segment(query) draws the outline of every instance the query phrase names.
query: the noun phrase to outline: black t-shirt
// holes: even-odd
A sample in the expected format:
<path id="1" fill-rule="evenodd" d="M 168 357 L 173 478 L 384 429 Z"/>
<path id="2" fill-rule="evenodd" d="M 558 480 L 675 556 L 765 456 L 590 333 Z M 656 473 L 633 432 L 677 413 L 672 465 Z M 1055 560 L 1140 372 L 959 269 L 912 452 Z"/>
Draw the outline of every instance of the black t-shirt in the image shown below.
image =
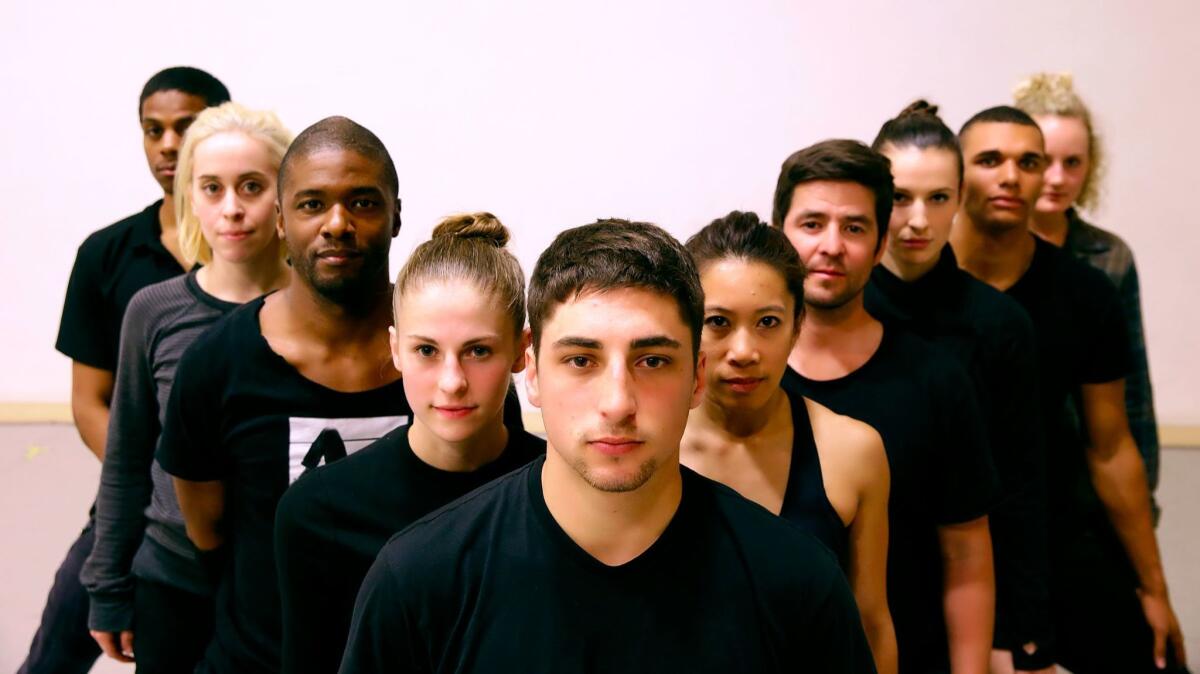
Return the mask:
<path id="1" fill-rule="evenodd" d="M 357 593 L 367 571 L 387 540 L 417 519 L 483 485 L 526 464 L 545 452 L 545 441 L 521 430 L 511 430 L 507 446 L 500 458 L 472 472 L 446 472 L 424 463 L 410 448 L 408 437 L 411 426 L 404 426 L 344 460 L 313 471 L 294 484 L 281 499 L 276 514 L 275 541 L 283 615 L 282 671 L 292 674 L 302 672 L 326 674 L 338 671 Z"/>
<path id="2" fill-rule="evenodd" d="M 162 244 L 158 214 L 162 204 L 161 199 L 141 212 L 94 232 L 79 247 L 69 281 L 55 349 L 73 360 L 92 367 L 112 371 L 116 370 L 120 332 L 125 310 L 132 297 L 142 288 L 182 274 L 185 270 Z"/>
<path id="3" fill-rule="evenodd" d="M 182 356 L 169 400 L 157 457 L 164 470 L 177 477 L 193 481 L 225 481 L 224 525 L 229 559 L 218 584 L 215 635 L 204 657 L 208 670 L 241 674 L 279 671 L 280 611 L 273 543 L 274 508 L 285 490 L 306 470 L 363 448 L 409 420 L 411 413 L 400 381 L 365 392 L 345 393 L 331 390 L 306 378 L 270 348 L 261 331 L 258 317 L 265 300 L 259 298 L 237 308 L 196 340 Z"/>
<path id="4" fill-rule="evenodd" d="M 1031 670 L 1050 664 L 1051 634 L 1046 544 L 1045 461 L 1040 408 L 1037 395 L 1037 350 L 1032 321 L 1018 302 L 959 269 L 951 247 L 944 247 L 936 266 L 916 281 L 904 281 L 880 264 L 875 268 L 865 294 L 865 307 L 879 320 L 905 328 L 930 341 L 961 364 L 970 377 L 983 414 L 993 458 L 1003 486 L 1004 499 L 989 516 L 996 571 L 997 595 L 996 645 L 1024 658 L 1023 645 L 1033 641 L 1045 652 L 1043 658 L 1026 663 Z"/>
<path id="5" fill-rule="evenodd" d="M 780 515 L 817 537 L 834 553 L 842 569 L 848 569 L 849 545 L 849 534 L 846 526 L 828 498 L 811 422 L 804 397 L 793 393 L 787 393 L 792 414 L 793 436 L 793 445 L 788 477 L 781 509 Z"/>
<path id="6" fill-rule="evenodd" d="M 901 672 L 948 669 L 948 644 L 942 604 L 943 588 L 942 559 L 937 527 L 970 521 L 986 515 L 998 500 L 999 486 L 984 432 L 983 423 L 969 380 L 958 364 L 915 335 L 887 325 L 878 349 L 864 365 L 843 378 L 826 381 L 809 380 L 788 367 L 782 382 L 784 390 L 810 398 L 840 414 L 863 421 L 875 428 L 882 438 L 890 468 L 888 596 L 897 639 Z"/>
<path id="7" fill-rule="evenodd" d="M 1074 259 L 1056 247 L 1036 237 L 1035 253 L 1027 272 L 1007 292 L 1021 304 L 1032 318 L 1038 345 L 1042 408 L 1045 427 L 1052 546 L 1060 541 L 1062 533 L 1073 533 L 1094 527 L 1110 528 L 1105 511 L 1095 494 L 1086 460 L 1086 438 L 1071 417 L 1080 407 L 1079 397 L 1082 385 L 1111 382 L 1125 377 L 1131 367 L 1130 347 L 1120 298 L 1110 280 L 1100 271 Z"/>
<path id="8" fill-rule="evenodd" d="M 360 589 L 341 673 L 367 672 L 556 672 L 874 672 L 874 665 L 848 585 L 830 552 L 810 535 L 716 483 L 683 468 L 683 492 L 679 508 L 659 539 L 634 560 L 616 567 L 605 566 L 573 542 L 554 520 L 544 501 L 541 482 L 542 458 L 415 522 L 385 545 Z"/>

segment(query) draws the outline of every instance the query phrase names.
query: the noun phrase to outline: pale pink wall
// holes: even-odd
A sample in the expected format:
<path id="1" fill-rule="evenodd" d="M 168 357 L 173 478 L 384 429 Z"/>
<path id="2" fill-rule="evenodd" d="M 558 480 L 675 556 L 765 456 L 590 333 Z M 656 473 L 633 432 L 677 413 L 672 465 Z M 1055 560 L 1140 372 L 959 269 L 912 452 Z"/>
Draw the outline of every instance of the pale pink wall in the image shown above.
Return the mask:
<path id="1" fill-rule="evenodd" d="M 442 214 L 467 209 L 491 209 L 516 231 L 514 245 L 527 270 L 556 231 L 606 215 L 656 220 L 682 237 L 733 207 L 767 212 L 777 166 L 791 150 L 829 136 L 871 137 L 883 120 L 919 94 L 936 100 L 953 126 L 981 107 L 1007 101 L 1012 84 L 1033 69 L 1072 70 L 1102 123 L 1113 161 L 1106 203 L 1096 219 L 1127 237 L 1140 260 L 1153 370 L 1161 418 L 1165 423 L 1200 424 L 1197 291 L 1200 218 L 1190 203 L 1200 143 L 1194 129 L 1200 104 L 1200 5 L 1186 0 L 1152 3 L 1018 0 L 1001 4 L 912 2 L 512 2 L 319 2 L 261 3 L 215 0 L 205 3 L 121 3 L 119 10 L 77 2 L 6 3 L 0 11 L 0 90 L 5 101 L 0 128 L 0 183 L 4 200 L 0 272 L 1 344 L 5 355 L 0 401 L 59 401 L 68 394 L 68 364 L 51 349 L 73 250 L 89 231 L 141 208 L 156 195 L 141 156 L 134 104 L 142 82 L 161 66 L 188 63 L 212 70 L 247 104 L 275 108 L 296 131 L 326 114 L 346 114 L 374 129 L 389 145 L 400 167 L 406 227 L 392 257 L 396 266 Z"/>

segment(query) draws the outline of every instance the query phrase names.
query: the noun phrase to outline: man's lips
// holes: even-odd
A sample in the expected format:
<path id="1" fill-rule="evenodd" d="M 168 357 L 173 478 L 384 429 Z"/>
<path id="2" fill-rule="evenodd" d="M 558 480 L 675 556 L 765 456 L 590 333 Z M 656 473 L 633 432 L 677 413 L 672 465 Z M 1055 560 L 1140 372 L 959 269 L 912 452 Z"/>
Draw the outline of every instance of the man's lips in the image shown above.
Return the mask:
<path id="1" fill-rule="evenodd" d="M 1009 209 L 1017 209 L 1022 207 L 1025 205 L 1025 201 L 1019 197 L 1001 196 L 989 198 L 989 203 L 1000 208 Z"/>
<path id="2" fill-rule="evenodd" d="M 588 445 L 606 456 L 620 456 L 633 451 L 643 444 L 643 442 L 634 438 L 615 436 L 608 436 L 588 441 Z"/>
<path id="3" fill-rule="evenodd" d="M 176 170 L 176 164 L 172 162 L 173 163 L 160 164 L 155 167 L 155 170 L 160 173 L 167 175 L 174 175 Z"/>
<path id="4" fill-rule="evenodd" d="M 317 254 L 318 259 L 334 265 L 346 264 L 362 256 L 360 251 L 353 249 L 327 249 Z"/>
<path id="5" fill-rule="evenodd" d="M 766 379 L 762 377 L 734 377 L 730 378 L 724 378 L 720 380 L 734 391 L 740 393 L 749 393 L 755 390 Z"/>
<path id="6" fill-rule="evenodd" d="M 841 277 L 845 277 L 845 272 L 839 270 L 829 269 L 811 269 L 808 274 L 833 278 Z"/>

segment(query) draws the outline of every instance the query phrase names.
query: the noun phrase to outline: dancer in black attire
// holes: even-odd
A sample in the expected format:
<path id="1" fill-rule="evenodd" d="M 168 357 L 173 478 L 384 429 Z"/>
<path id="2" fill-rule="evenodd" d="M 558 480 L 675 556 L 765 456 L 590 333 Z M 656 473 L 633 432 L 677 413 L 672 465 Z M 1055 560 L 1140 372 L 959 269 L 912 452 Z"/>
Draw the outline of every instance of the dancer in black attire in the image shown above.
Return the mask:
<path id="1" fill-rule="evenodd" d="M 1014 108 L 1001 106 L 978 113 L 965 124 L 959 135 L 965 160 L 964 197 L 951 241 L 963 269 L 1019 301 L 1032 318 L 1037 339 L 1040 398 L 1046 443 L 1051 581 L 1051 604 L 1057 662 L 1077 674 L 1118 671 L 1133 674 L 1181 666 L 1186 660 L 1179 626 L 1170 603 L 1152 523 L 1149 494 L 1142 461 L 1126 422 L 1123 380 L 1130 367 L 1128 337 L 1119 297 L 1106 276 L 1028 232 L 1030 214 L 1041 190 L 1045 158 L 1042 134 L 1034 119 Z M 1067 417 L 1069 398 L 1082 415 L 1084 435 Z"/>
<path id="2" fill-rule="evenodd" d="M 895 636 L 887 603 L 886 572 L 887 564 L 889 473 L 882 441 L 872 427 L 797 395 L 789 395 L 778 386 L 798 335 L 803 311 L 804 267 L 783 233 L 762 223 L 755 213 L 734 212 L 711 223 L 687 241 L 686 247 L 698 267 L 705 296 L 705 318 L 701 344 L 707 358 L 705 401 L 691 412 L 681 448 L 681 462 L 705 476 L 717 480 L 818 537 L 836 554 L 850 581 L 879 673 L 895 674 L 897 666 Z"/>
<path id="3" fill-rule="evenodd" d="M 520 429 L 520 402 L 505 395 L 514 373 L 525 369 L 525 278 L 516 259 L 504 248 L 509 232 L 491 214 L 480 213 L 448 218 L 435 228 L 432 239 L 418 247 L 400 272 L 395 285 L 395 326 L 390 328 L 393 363 L 400 372 L 414 418 L 413 425 L 398 429 L 347 459 L 312 471 L 285 493 L 276 512 L 275 540 L 283 619 L 282 672 L 336 673 L 342 656 L 356 596 L 364 576 L 387 539 L 422 516 L 484 484 L 530 462 L 545 451 L 545 442 Z M 513 419 L 504 419 L 507 399 L 515 401 Z"/>
<path id="4" fill-rule="evenodd" d="M 248 674 L 279 671 L 280 613 L 272 540 L 275 506 L 284 492 L 304 471 L 338 460 L 410 421 L 410 411 L 398 373 L 391 367 L 386 329 L 391 321 L 388 251 L 400 228 L 396 170 L 380 139 L 351 120 L 334 117 L 315 123 L 296 138 L 282 161 L 278 183 L 280 217 L 277 225 L 293 269 L 286 288 L 237 308 L 189 347 L 178 366 L 157 458 L 174 481 L 189 538 L 219 572 L 214 636 L 197 671 Z"/>
<path id="5" fill-rule="evenodd" d="M 895 190 L 888 242 L 882 264 L 876 266 L 865 292 L 865 308 L 876 318 L 908 329 L 931 341 L 958 360 L 970 376 L 985 419 L 990 446 L 1005 496 L 989 516 L 996 568 L 995 669 L 1029 671 L 1053 666 L 1052 635 L 1049 620 L 1044 483 L 1044 462 L 1037 396 L 1036 352 L 1032 323 L 1018 303 L 960 270 L 947 242 L 960 201 L 963 164 L 956 136 L 937 116 L 937 108 L 919 100 L 883 125 L 872 147 L 890 159 Z"/>
<path id="6" fill-rule="evenodd" d="M 531 280 L 529 308 L 533 345 L 527 353 L 527 387 L 532 403 L 542 408 L 548 440 L 547 456 L 417 521 L 387 544 L 366 577 L 358 598 L 341 672 L 618 672 L 643 671 L 732 672 L 874 672 L 874 668 L 851 593 L 832 554 L 814 538 L 720 485 L 678 465 L 679 445 L 690 409 L 701 403 L 705 364 L 699 349 L 704 297 L 694 266 L 680 244 L 655 226 L 609 219 L 561 233 L 539 259 Z"/>
<path id="7" fill-rule="evenodd" d="M 805 318 L 781 385 L 791 393 L 813 399 L 830 409 L 870 424 L 882 437 L 891 470 L 890 533 L 887 586 L 899 654 L 899 672 L 983 672 L 987 670 L 992 641 L 994 582 L 987 516 L 998 499 L 997 482 L 972 385 L 959 364 L 918 337 L 894 325 L 884 326 L 862 308 L 863 289 L 883 252 L 894 194 L 888 160 L 855 140 L 822 142 L 793 154 L 783 165 L 776 190 L 773 224 L 783 230 L 808 270 L 804 286 Z"/>
<path id="8" fill-rule="evenodd" d="M 185 273 L 176 233 L 172 194 L 175 163 L 185 129 L 204 108 L 229 101 L 228 89 L 212 75 L 194 68 L 174 67 L 155 74 L 144 86 L 139 99 L 138 115 L 146 160 L 164 196 L 138 213 L 92 233 L 80 246 L 70 276 L 55 348 L 71 359 L 71 407 L 75 424 L 85 446 L 103 462 L 118 357 L 121 326 L 129 300 L 142 288 Z M 88 631 L 89 599 L 78 575 L 94 544 L 94 521 L 90 520 L 68 551 L 55 576 L 38 628 L 19 674 L 65 674 L 88 672 L 102 651 Z"/>

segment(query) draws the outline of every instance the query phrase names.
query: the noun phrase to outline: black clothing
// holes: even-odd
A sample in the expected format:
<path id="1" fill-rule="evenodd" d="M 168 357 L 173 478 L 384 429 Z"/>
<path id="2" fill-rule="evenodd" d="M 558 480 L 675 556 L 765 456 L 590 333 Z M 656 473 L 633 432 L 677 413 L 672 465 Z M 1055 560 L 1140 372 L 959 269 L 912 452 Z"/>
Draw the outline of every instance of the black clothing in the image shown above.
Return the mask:
<path id="1" fill-rule="evenodd" d="M 183 274 L 185 270 L 162 244 L 158 213 L 163 203 L 159 200 L 142 211 L 91 234 L 79 248 L 69 281 L 55 349 L 73 360 L 102 370 L 115 371 L 118 357 L 120 331 L 125 309 L 132 297 L 143 287 Z"/>
<path id="2" fill-rule="evenodd" d="M 272 541 L 275 506 L 286 489 L 307 469 L 345 457 L 409 421 L 411 413 L 400 381 L 368 391 L 348 393 L 331 390 L 302 376 L 293 366 L 272 350 L 260 331 L 259 314 L 265 298 L 256 299 L 234 310 L 191 344 L 181 359 L 170 397 L 157 455 L 160 464 L 170 475 L 192 481 L 225 481 L 225 513 L 222 519 L 230 555 L 217 589 L 214 637 L 201 668 L 207 671 L 249 673 L 279 670 L 280 612 Z"/>
<path id="3" fill-rule="evenodd" d="M 45 605 L 39 626 L 32 640 L 28 655 L 18 669 L 16 674 L 87 674 L 102 652 L 87 628 L 89 597 L 79 579 L 80 570 L 92 549 L 94 541 L 94 528 L 90 522 L 69 549 L 56 574 Z"/>
<path id="4" fill-rule="evenodd" d="M 1046 528 L 1045 463 L 1037 390 L 1037 352 L 1032 320 L 1017 302 L 958 268 L 952 249 L 945 245 L 936 266 L 916 281 L 906 282 L 881 265 L 875 268 L 865 294 L 866 310 L 881 321 L 901 326 L 928 340 L 959 362 L 969 375 L 984 418 L 990 446 L 1005 498 L 989 515 L 996 572 L 996 647 L 1012 651 L 1022 669 L 1038 669 L 1052 664 L 1053 633 L 1050 624 Z M 1029 658 L 1023 646 L 1031 642 L 1037 645 L 1036 658 Z"/>
<path id="5" fill-rule="evenodd" d="M 312 471 L 287 490 L 276 510 L 275 541 L 283 620 L 282 671 L 289 673 L 305 672 L 330 674 L 338 670 L 358 590 L 370 566 L 388 539 L 417 519 L 483 485 L 526 464 L 545 452 L 545 441 L 520 430 L 511 430 L 505 452 L 491 463 L 472 472 L 448 472 L 426 464 L 412 451 L 408 438 L 411 425 L 390 432 L 380 440 L 344 460 Z"/>
<path id="6" fill-rule="evenodd" d="M 134 646 L 136 674 L 182 674 L 194 671 L 212 637 L 213 623 L 213 597 L 197 594 L 169 585 L 138 577 L 134 594 Z"/>
<path id="7" fill-rule="evenodd" d="M 937 527 L 971 521 L 988 514 L 998 500 L 998 484 L 979 411 L 969 379 L 958 364 L 918 337 L 886 324 L 880 346 L 867 362 L 846 377 L 825 381 L 809 380 L 789 367 L 781 383 L 786 391 L 808 397 L 838 413 L 860 420 L 875 428 L 883 440 L 891 474 L 889 513 L 888 597 L 896 633 L 901 673 L 948 670 L 948 644 L 942 603 L 943 591 L 942 557 Z"/>
<path id="8" fill-rule="evenodd" d="M 849 546 L 849 535 L 846 525 L 828 499 L 819 457 L 810 420 L 804 398 L 799 394 L 787 393 L 791 409 L 793 430 L 793 444 L 788 476 L 780 515 L 816 537 L 834 553 L 842 569 L 848 569 Z"/>
<path id="9" fill-rule="evenodd" d="M 542 458 L 415 522 L 387 543 L 366 577 L 357 602 L 341 672 L 596 672 L 874 672 L 874 665 L 848 585 L 831 554 L 812 537 L 727 489 L 684 468 L 681 505 L 660 537 L 640 556 L 621 566 L 606 566 L 578 546 L 558 525 L 546 506 L 541 485 Z"/>

